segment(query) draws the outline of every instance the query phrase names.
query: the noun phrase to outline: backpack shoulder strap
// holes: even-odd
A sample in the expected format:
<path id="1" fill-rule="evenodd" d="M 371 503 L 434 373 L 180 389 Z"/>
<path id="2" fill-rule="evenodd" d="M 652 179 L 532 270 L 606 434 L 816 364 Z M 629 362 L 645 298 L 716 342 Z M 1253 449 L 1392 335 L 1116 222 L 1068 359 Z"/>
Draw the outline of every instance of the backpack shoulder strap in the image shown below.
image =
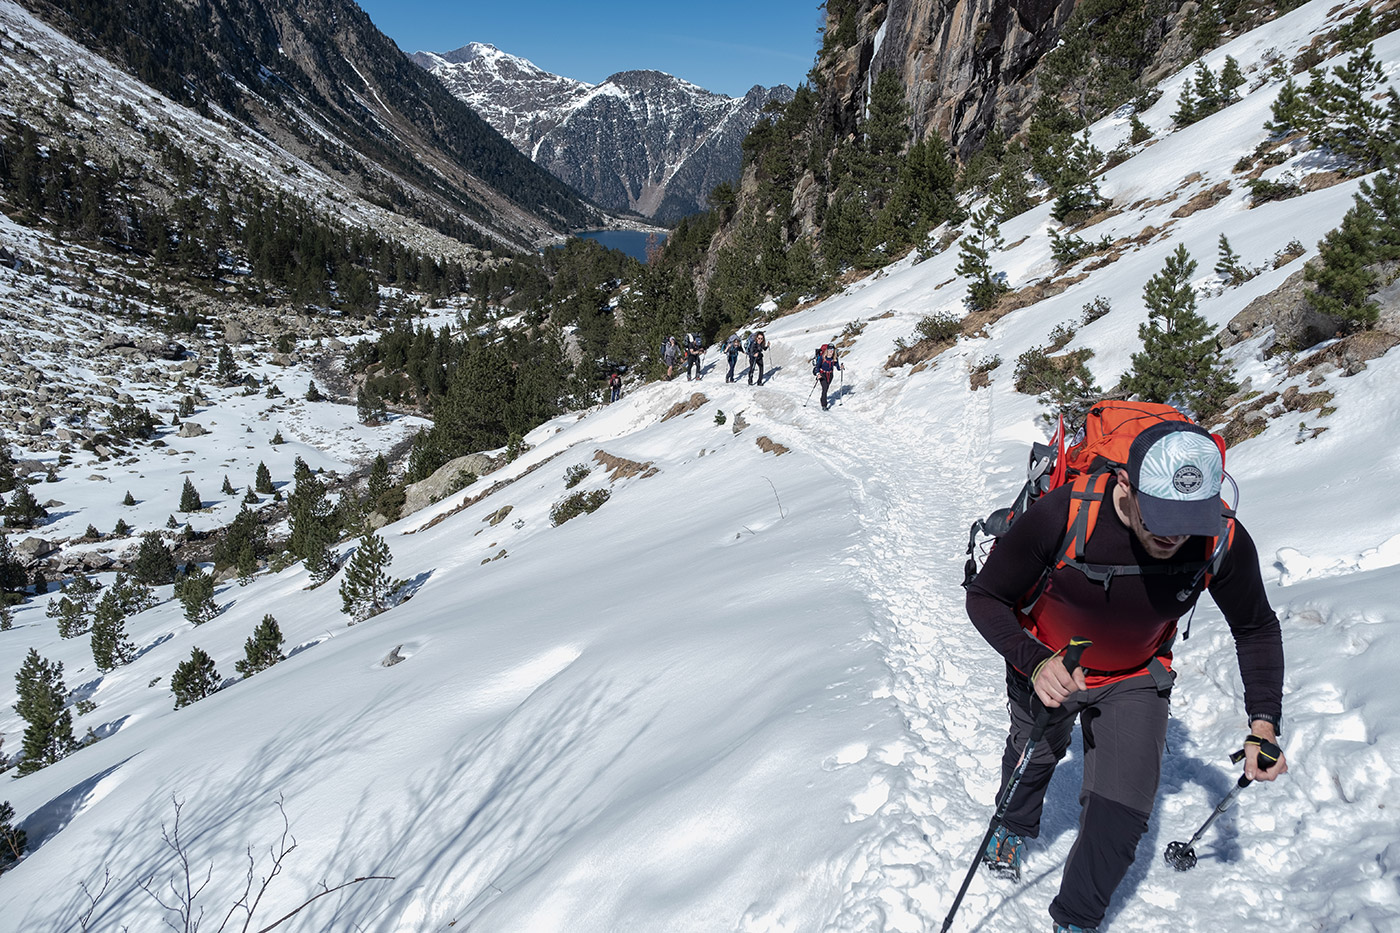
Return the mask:
<path id="1" fill-rule="evenodd" d="M 1110 473 L 1077 475 L 1072 482 L 1069 508 L 1065 529 L 1055 559 L 1047 563 L 1035 585 L 1022 601 L 1020 610 L 1028 613 L 1044 592 L 1051 575 L 1061 567 L 1071 564 L 1080 565 L 1079 558 L 1095 526 L 1106 495 Z"/>

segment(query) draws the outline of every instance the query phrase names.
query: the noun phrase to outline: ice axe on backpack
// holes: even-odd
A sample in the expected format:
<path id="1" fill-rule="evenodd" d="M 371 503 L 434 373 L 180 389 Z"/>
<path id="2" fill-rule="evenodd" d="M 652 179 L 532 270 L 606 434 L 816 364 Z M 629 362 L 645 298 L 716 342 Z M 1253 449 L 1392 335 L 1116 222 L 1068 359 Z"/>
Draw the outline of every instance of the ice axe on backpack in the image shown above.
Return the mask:
<path id="1" fill-rule="evenodd" d="M 1178 871 L 1188 871 L 1198 863 L 1193 847 L 1215 820 L 1232 806 L 1242 790 L 1252 783 L 1251 779 L 1241 774 L 1235 786 L 1218 805 L 1188 842 L 1173 841 L 1167 845 L 1164 854 L 1165 861 Z M 1271 741 L 1252 735 L 1246 740 L 1246 744 L 1258 744 L 1259 766 L 1266 770 L 1275 764 L 1282 753 L 1280 748 Z M 1241 748 L 1230 756 L 1232 763 L 1237 764 L 1245 757 L 1245 750 Z"/>
<path id="2" fill-rule="evenodd" d="M 1038 701 L 1036 693 L 1032 692 L 1033 701 L 1036 711 L 1034 722 L 1025 747 L 998 798 L 996 811 L 978 847 L 974 858 L 941 928 L 941 933 L 947 933 L 990 840 L 1006 814 L 1011 800 L 1036 747 L 1041 741 L 1049 722 L 1050 710 Z M 1074 637 L 1064 651 L 1064 666 L 1071 675 L 1080 664 L 1082 653 L 1093 643 L 1087 639 Z"/>

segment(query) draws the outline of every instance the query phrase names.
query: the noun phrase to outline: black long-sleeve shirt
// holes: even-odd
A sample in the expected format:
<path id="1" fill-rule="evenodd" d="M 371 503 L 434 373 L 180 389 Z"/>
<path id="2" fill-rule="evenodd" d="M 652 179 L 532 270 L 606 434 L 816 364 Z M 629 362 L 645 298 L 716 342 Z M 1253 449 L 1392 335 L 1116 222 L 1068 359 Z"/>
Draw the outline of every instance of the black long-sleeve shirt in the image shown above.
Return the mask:
<path id="1" fill-rule="evenodd" d="M 1150 660 L 1176 620 L 1190 611 L 1197 596 L 1183 602 L 1178 599 L 1188 574 L 1116 575 L 1107 588 L 1068 565 L 1053 572 L 1041 598 L 1040 611 L 1053 613 L 1057 624 L 1095 642 L 1083 655 L 1084 667 L 1118 671 Z M 1067 485 L 1044 496 L 1016 520 L 989 555 L 984 567 L 969 587 L 966 604 L 972 622 L 991 646 L 1018 670 L 1027 675 L 1055 652 L 1029 633 L 1030 622 L 1017 606 L 1036 585 L 1045 569 L 1056 561 L 1065 536 L 1071 493 Z M 1236 521 L 1233 540 L 1208 588 L 1233 632 L 1248 713 L 1280 716 L 1284 662 L 1280 626 L 1264 592 L 1255 543 L 1242 525 Z M 1209 538 L 1192 538 L 1169 560 L 1151 558 L 1112 505 L 1114 483 L 1109 482 L 1093 533 L 1082 549 L 1085 563 L 1111 565 L 1198 565 L 1208 557 Z"/>

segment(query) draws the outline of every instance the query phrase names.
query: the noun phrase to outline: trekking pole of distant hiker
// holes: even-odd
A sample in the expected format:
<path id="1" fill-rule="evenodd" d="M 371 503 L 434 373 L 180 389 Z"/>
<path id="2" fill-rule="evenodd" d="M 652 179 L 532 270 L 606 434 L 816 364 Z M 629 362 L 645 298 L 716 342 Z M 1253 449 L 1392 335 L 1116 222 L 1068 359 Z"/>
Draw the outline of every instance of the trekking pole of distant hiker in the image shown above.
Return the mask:
<path id="1" fill-rule="evenodd" d="M 1196 865 L 1197 859 L 1193 847 L 1217 818 L 1230 808 L 1242 790 L 1252 783 L 1251 778 L 1241 775 L 1235 786 L 1219 804 L 1188 842 L 1173 841 L 1166 848 L 1164 854 L 1165 861 L 1178 871 L 1188 871 Z M 1259 745 L 1258 758 L 1258 767 L 1266 771 L 1277 762 L 1282 750 L 1271 741 L 1252 735 L 1246 741 L 1246 745 L 1255 744 Z M 1232 763 L 1238 764 L 1246 755 L 1243 748 L 1230 755 Z"/>
<path id="2" fill-rule="evenodd" d="M 809 394 L 804 402 L 804 406 L 802 407 L 807 407 L 808 404 L 816 387 L 819 382 L 819 377 L 815 377 L 813 385 L 811 389 L 809 389 Z"/>
<path id="3" fill-rule="evenodd" d="M 954 900 L 941 929 L 941 933 L 947 933 L 963 898 L 975 874 L 987 845 L 1009 808 L 1010 801 L 1036 747 L 1042 739 L 1050 717 L 1050 709 L 1041 704 L 1032 690 L 1032 695 L 1037 711 L 1031 732 L 1021 756 L 1000 795 L 995 813 L 977 849 L 972 863 Z M 1089 640 L 1074 636 L 1065 650 L 1063 662 L 1067 672 L 1072 674 L 1079 665 L 1084 650 L 1092 644 Z"/>

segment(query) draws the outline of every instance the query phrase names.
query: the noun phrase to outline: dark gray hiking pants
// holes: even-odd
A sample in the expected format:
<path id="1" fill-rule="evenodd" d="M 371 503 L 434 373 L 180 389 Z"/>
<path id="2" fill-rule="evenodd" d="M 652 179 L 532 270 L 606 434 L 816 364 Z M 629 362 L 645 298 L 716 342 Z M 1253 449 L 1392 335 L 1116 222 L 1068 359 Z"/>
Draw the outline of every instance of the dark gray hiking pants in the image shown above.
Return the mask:
<path id="1" fill-rule="evenodd" d="M 1039 834 L 1044 797 L 1056 764 L 1069 747 L 1075 717 L 1079 718 L 1083 734 L 1084 758 L 1078 836 L 1066 861 L 1060 891 L 1048 910 L 1055 922 L 1093 928 L 1101 923 L 1113 893 L 1134 861 L 1137 844 L 1147 828 L 1155 800 L 1165 742 L 1169 703 L 1168 695 L 1159 693 L 1151 676 L 1142 675 L 1072 695 L 1066 703 L 1051 712 L 1050 722 L 1026 769 L 1003 822 L 1009 831 L 1032 839 Z M 1011 728 L 1003 758 L 1003 787 L 1019 759 L 1034 722 L 1030 706 L 1031 688 L 1028 680 L 1008 665 L 1007 678 Z"/>

